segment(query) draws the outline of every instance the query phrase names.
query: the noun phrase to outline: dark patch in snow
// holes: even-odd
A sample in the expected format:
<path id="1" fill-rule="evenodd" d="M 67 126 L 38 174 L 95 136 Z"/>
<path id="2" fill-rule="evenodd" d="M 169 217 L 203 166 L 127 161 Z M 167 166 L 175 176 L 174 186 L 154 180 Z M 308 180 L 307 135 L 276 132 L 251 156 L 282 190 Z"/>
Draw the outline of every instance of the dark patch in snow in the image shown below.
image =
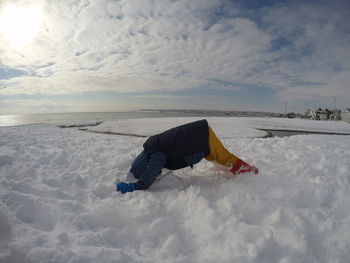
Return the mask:
<path id="1" fill-rule="evenodd" d="M 75 124 L 59 125 L 57 126 L 60 128 L 68 128 L 83 127 L 97 126 L 103 123 L 100 121 L 93 123 L 89 123 Z"/>
<path id="2" fill-rule="evenodd" d="M 297 130 L 283 130 L 275 129 L 277 130 L 271 129 L 261 129 L 261 128 L 257 130 L 261 130 L 267 132 L 267 135 L 262 138 L 279 137 L 283 137 L 296 135 L 309 134 L 316 134 L 335 135 L 350 135 L 349 133 L 341 133 L 329 132 L 315 131 Z"/>
<path id="3" fill-rule="evenodd" d="M 94 133 L 110 135 L 116 135 L 127 136 L 143 138 L 149 137 L 149 136 L 133 134 L 125 133 L 110 132 L 106 131 L 94 131 L 86 129 L 79 129 L 80 131 L 84 131 Z"/>

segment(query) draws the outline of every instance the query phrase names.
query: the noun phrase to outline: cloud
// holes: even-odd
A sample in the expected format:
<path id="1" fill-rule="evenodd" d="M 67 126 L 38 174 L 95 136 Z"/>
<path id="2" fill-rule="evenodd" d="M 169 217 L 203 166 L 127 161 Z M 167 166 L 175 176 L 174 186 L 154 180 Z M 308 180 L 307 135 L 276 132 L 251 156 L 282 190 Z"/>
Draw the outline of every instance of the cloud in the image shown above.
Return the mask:
<path id="1" fill-rule="evenodd" d="M 245 18 L 231 18 L 213 22 L 213 12 L 220 7 L 220 1 L 199 1 L 195 3 L 166 1 L 155 2 L 147 1 L 97 1 L 91 2 L 81 1 L 76 4 L 66 1 L 51 1 L 44 4 L 46 18 L 40 35 L 32 44 L 15 51 L 10 47 L 4 48 L 2 62 L 8 67 L 27 71 L 30 76 L 21 76 L 5 81 L 9 88 L 1 90 L 2 94 L 42 93 L 49 94 L 103 90 L 127 91 L 176 90 L 197 87 L 210 83 L 213 78 L 221 79 L 228 82 L 239 78 L 251 68 L 248 64 L 258 63 L 260 53 L 264 51 L 269 41 L 269 36 L 259 30 L 255 23 Z"/>
<path id="2" fill-rule="evenodd" d="M 60 94 L 107 91 L 129 92 L 152 91 L 174 91 L 200 87 L 219 89 L 243 90 L 250 86 L 273 89 L 283 101 L 295 100 L 307 97 L 350 96 L 347 86 L 350 74 L 349 44 L 350 40 L 350 25 L 348 19 L 349 5 L 344 1 L 336 1 L 331 5 L 324 1 L 320 2 L 300 1 L 283 2 L 251 10 L 245 9 L 244 5 L 222 0 L 178 1 L 125 0 L 115 1 L 104 0 L 94 1 L 42 0 L 36 2 L 42 6 L 45 16 L 40 26 L 40 33 L 31 44 L 18 49 L 8 46 L 1 38 L 1 63 L 9 69 L 24 73 L 2 80 L 0 95 L 21 94 Z M 22 4 L 34 1 L 17 1 Z"/>
<path id="3" fill-rule="evenodd" d="M 69 105 L 65 103 L 55 101 L 57 100 L 43 99 L 34 98 L 32 99 L 2 99 L 0 106 L 0 111 L 2 115 L 23 114 L 25 111 L 25 114 L 36 113 L 56 112 L 60 113 L 61 112 L 65 112 L 68 108 L 71 112 L 73 104 Z"/>
<path id="4" fill-rule="evenodd" d="M 105 93 L 94 93 L 92 97 L 84 93 L 79 94 L 59 95 L 22 95 L 18 96 L 14 95 L 2 96 L 1 98 L 0 109 L 1 115 L 23 114 L 50 113 L 77 112 L 107 112 L 131 110 L 139 109 L 139 107 L 145 107 L 142 103 L 135 104 L 126 96 L 115 93 Z"/>
<path id="5" fill-rule="evenodd" d="M 137 95 L 133 97 L 138 98 L 155 99 L 184 99 L 186 100 L 191 99 L 189 100 L 193 99 L 193 97 L 187 96 L 170 95 Z"/>
<path id="6" fill-rule="evenodd" d="M 287 100 L 292 99 L 309 98 L 313 96 L 329 97 L 333 96 L 348 96 L 350 92 L 346 84 L 350 79 L 350 60 L 349 45 L 345 43 L 350 43 L 350 24 L 347 18 L 349 10 L 349 5 L 344 1 L 335 1 L 331 5 L 325 2 L 308 2 L 304 4 L 299 3 L 291 6 L 278 6 L 269 10 L 263 17 L 265 25 L 267 23 L 266 32 L 279 38 L 283 38 L 287 40 L 285 44 L 280 46 L 274 53 L 277 59 L 269 64 L 276 70 L 272 70 L 270 74 L 266 74 L 266 76 L 272 76 L 276 73 L 280 73 L 280 84 L 275 86 L 282 99 Z"/>

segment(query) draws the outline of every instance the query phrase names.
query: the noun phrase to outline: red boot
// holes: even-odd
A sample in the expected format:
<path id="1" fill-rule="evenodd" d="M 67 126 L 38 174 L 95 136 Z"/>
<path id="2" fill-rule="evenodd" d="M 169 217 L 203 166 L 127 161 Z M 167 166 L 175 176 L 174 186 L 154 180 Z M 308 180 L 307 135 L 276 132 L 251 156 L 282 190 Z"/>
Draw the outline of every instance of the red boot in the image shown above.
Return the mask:
<path id="1" fill-rule="evenodd" d="M 234 166 L 231 168 L 230 172 L 235 175 L 242 173 L 245 173 L 252 172 L 256 174 L 259 172 L 258 168 L 254 167 L 256 166 L 251 166 L 242 160 L 240 159 L 238 159 Z"/>

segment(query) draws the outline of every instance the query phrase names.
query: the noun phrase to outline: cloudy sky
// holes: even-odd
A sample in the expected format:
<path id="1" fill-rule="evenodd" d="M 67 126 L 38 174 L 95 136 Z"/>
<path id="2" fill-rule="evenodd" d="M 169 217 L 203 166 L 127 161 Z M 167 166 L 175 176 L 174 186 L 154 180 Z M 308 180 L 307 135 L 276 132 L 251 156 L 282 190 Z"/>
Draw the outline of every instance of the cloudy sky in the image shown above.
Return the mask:
<path id="1" fill-rule="evenodd" d="M 0 0 L 0 115 L 51 112 L 104 111 L 117 111 L 160 108 L 187 109 L 253 110 L 275 112 L 294 111 L 303 112 L 307 108 L 321 107 L 333 108 L 335 103 L 338 108 L 344 109 L 350 107 L 350 0 L 324 0 L 320 1 L 226 0 L 71 0 Z"/>

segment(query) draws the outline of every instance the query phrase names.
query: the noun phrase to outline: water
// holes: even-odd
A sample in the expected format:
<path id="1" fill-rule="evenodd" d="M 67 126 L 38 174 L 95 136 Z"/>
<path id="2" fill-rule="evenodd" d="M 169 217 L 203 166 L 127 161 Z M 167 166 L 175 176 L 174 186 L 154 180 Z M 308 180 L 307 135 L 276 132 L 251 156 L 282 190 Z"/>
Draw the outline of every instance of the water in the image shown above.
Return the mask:
<path id="1" fill-rule="evenodd" d="M 122 119 L 143 118 L 155 118 L 178 117 L 205 117 L 211 114 L 206 113 L 194 112 L 160 111 L 135 111 L 133 112 L 113 112 L 95 113 L 97 112 L 89 113 L 69 113 L 47 114 L 16 115 L 0 116 L 0 126 L 12 126 L 27 125 L 38 124 L 55 123 L 80 122 L 101 121 Z M 218 116 L 217 114 L 212 116 Z"/>
<path id="2" fill-rule="evenodd" d="M 315 134 L 310 132 L 304 131 L 291 131 L 285 130 L 287 131 L 279 130 L 264 130 L 267 131 L 269 133 L 268 137 L 287 137 L 296 135 L 313 134 Z M 317 134 L 321 134 L 323 133 L 319 133 Z"/>
<path id="3" fill-rule="evenodd" d="M 277 130 L 263 129 L 259 129 L 265 131 L 268 133 L 266 137 L 287 137 L 297 135 L 313 135 L 317 134 L 328 135 L 350 135 L 350 134 L 346 133 L 327 132 L 317 131 L 308 131 L 290 130 Z"/>

